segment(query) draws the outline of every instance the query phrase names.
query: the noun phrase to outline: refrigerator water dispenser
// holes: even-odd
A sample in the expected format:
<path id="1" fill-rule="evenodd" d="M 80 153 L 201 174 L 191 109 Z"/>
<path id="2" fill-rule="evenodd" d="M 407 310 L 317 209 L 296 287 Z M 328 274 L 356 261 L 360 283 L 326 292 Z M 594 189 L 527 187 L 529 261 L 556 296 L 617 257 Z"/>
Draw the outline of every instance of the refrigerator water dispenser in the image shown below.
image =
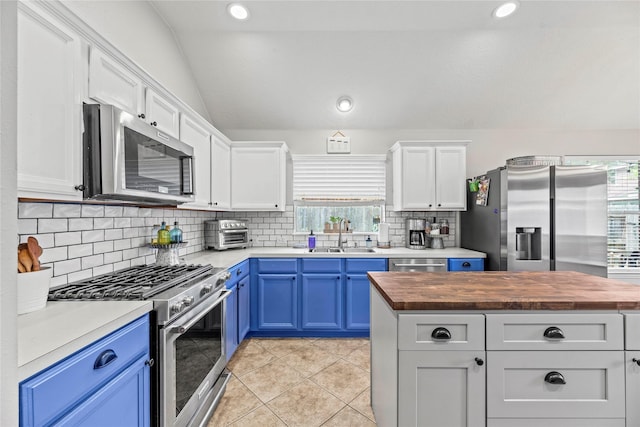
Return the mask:
<path id="1" fill-rule="evenodd" d="M 516 260 L 541 260 L 542 236 L 541 227 L 516 227 Z"/>

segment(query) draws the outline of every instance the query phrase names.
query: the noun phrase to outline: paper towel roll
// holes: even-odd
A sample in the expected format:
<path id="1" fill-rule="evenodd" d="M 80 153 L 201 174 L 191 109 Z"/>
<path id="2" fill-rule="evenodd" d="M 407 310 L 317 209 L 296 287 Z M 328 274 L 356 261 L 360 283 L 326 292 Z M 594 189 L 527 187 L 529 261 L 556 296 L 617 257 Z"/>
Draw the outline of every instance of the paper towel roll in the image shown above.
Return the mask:
<path id="1" fill-rule="evenodd" d="M 389 224 L 385 223 L 381 223 L 379 224 L 378 245 L 381 246 L 388 246 L 389 244 Z"/>

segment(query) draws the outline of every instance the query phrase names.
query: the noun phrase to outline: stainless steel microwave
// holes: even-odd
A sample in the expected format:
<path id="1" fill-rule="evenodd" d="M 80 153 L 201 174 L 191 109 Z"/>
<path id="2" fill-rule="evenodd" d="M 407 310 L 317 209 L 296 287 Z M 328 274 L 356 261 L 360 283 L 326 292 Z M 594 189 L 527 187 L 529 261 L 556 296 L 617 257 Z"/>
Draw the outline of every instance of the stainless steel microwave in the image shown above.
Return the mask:
<path id="1" fill-rule="evenodd" d="M 160 131 L 152 125 L 129 113 L 110 105 L 100 104 L 84 104 L 83 109 L 83 195 L 86 199 L 123 201 L 171 205 L 194 201 L 194 168 L 193 148 L 175 138 Z"/>

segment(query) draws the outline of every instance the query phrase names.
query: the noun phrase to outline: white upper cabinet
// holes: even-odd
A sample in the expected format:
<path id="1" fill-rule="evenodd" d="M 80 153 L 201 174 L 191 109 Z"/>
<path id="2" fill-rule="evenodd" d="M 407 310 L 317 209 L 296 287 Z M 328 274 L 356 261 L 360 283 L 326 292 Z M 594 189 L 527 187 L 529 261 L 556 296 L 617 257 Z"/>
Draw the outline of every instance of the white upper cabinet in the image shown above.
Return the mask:
<path id="1" fill-rule="evenodd" d="M 146 88 L 145 107 L 146 121 L 153 126 L 157 127 L 161 131 L 166 133 L 176 138 L 179 138 L 180 130 L 179 111 L 178 107 L 168 101 L 153 90 L 149 88 Z"/>
<path id="2" fill-rule="evenodd" d="M 233 210 L 259 210 L 284 211 L 286 200 L 286 154 L 288 150 L 285 142 L 233 142 L 231 149 L 231 206 Z"/>
<path id="3" fill-rule="evenodd" d="M 231 149 L 230 144 L 217 137 L 213 136 L 211 150 L 211 200 L 213 209 L 220 210 L 227 210 L 231 208 Z"/>
<path id="4" fill-rule="evenodd" d="M 134 115 L 144 118 L 143 91 L 143 87 L 142 80 L 134 73 L 118 62 L 113 58 L 94 47 L 90 47 L 89 72 L 89 97 L 101 103 L 113 105 Z"/>
<path id="5" fill-rule="evenodd" d="M 469 141 L 399 141 L 391 148 L 393 173 L 393 198 L 394 210 L 422 210 L 429 211 L 448 210 L 466 210 L 466 146 Z"/>
<path id="6" fill-rule="evenodd" d="M 180 140 L 185 143 L 193 147 L 194 151 L 195 193 L 195 201 L 180 206 L 188 208 L 209 208 L 211 204 L 211 134 L 202 124 L 185 114 L 181 114 L 180 119 Z"/>
<path id="7" fill-rule="evenodd" d="M 67 26 L 34 4 L 18 2 L 18 43 L 17 122 L 17 181 L 19 197 L 77 200 L 82 198 L 82 192 L 74 188 L 82 183 L 82 151 L 81 138 L 82 74 L 80 37 Z"/>

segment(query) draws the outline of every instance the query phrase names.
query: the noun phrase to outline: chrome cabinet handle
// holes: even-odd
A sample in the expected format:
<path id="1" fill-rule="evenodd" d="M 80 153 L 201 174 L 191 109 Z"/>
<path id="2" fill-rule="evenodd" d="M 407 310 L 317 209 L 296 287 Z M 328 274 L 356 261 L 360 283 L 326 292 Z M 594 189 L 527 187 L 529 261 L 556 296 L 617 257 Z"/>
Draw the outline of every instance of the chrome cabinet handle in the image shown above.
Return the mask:
<path id="1" fill-rule="evenodd" d="M 545 375 L 544 381 L 551 384 L 558 385 L 562 385 L 566 384 L 566 382 L 564 376 L 560 373 L 556 371 L 551 371 Z"/>
<path id="2" fill-rule="evenodd" d="M 113 349 L 107 349 L 100 354 L 96 359 L 94 363 L 94 370 L 100 369 L 105 367 L 117 359 L 117 355 Z"/>
<path id="3" fill-rule="evenodd" d="M 451 334 L 449 330 L 443 327 L 437 327 L 432 331 L 431 336 L 434 340 L 439 341 L 447 341 L 452 339 Z"/>
<path id="4" fill-rule="evenodd" d="M 146 118 L 144 117 L 146 117 L 144 113 L 142 113 L 138 115 L 139 118 L 144 119 Z"/>
<path id="5" fill-rule="evenodd" d="M 544 331 L 543 336 L 548 339 L 554 340 L 558 340 L 565 339 L 565 336 L 563 332 L 560 328 L 555 326 L 550 326 L 552 327 L 549 327 Z"/>

